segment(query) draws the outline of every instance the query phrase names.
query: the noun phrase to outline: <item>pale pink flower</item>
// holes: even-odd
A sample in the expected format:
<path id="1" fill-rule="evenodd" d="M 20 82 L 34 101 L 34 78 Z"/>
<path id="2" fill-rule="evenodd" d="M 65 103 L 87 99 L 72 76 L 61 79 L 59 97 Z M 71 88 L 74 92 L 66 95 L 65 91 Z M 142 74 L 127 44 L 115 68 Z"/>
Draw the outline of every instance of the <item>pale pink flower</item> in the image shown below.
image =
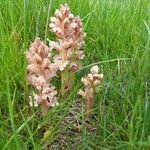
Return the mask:
<path id="1" fill-rule="evenodd" d="M 38 107 L 40 103 L 41 104 L 42 103 L 42 99 L 41 96 L 38 95 L 34 93 L 33 94 L 34 99 L 33 100 L 31 96 L 29 96 L 29 105 L 33 107 L 34 105 L 34 107 Z"/>
<path id="2" fill-rule="evenodd" d="M 58 55 L 54 56 L 54 62 L 59 69 L 61 71 L 62 71 L 67 67 L 68 63 L 68 61 L 63 59 L 62 56 Z"/>
<path id="3" fill-rule="evenodd" d="M 69 67 L 71 71 L 75 72 L 76 71 L 80 69 L 81 69 L 81 64 L 73 62 L 71 64 L 70 62 L 70 67 Z"/>
<path id="4" fill-rule="evenodd" d="M 97 65 L 96 65 L 94 66 L 90 69 L 90 70 L 92 74 L 98 74 L 99 69 Z"/>
<path id="5" fill-rule="evenodd" d="M 44 77 L 39 75 L 33 74 L 29 75 L 28 76 L 28 80 L 30 83 L 31 84 L 36 88 L 39 90 L 41 90 L 44 86 L 45 84 L 46 86 L 47 82 Z"/>
<path id="6" fill-rule="evenodd" d="M 51 74 L 56 75 L 57 69 L 51 69 L 52 63 L 51 63 L 49 58 L 50 48 L 45 44 L 38 38 L 36 38 L 34 42 L 31 45 L 29 50 L 26 54 L 29 65 L 28 64 L 27 68 L 29 71 L 29 75 L 32 74 L 41 75 L 47 80 L 48 80 L 54 76 L 51 76 Z"/>
<path id="7" fill-rule="evenodd" d="M 46 105 L 49 107 L 53 107 L 58 105 L 58 101 L 57 103 L 58 98 L 56 97 L 57 91 L 56 91 L 54 86 L 49 87 L 43 88 L 41 96 L 43 100 L 44 102 L 45 100 Z"/>
<path id="8" fill-rule="evenodd" d="M 103 74 L 99 74 L 99 69 L 97 65 L 94 66 L 90 69 L 90 73 L 86 76 L 81 78 L 81 82 L 85 85 L 85 89 L 81 91 L 83 92 L 81 93 L 80 91 L 79 94 L 83 96 L 83 94 L 85 99 L 87 94 L 88 97 L 88 94 L 90 94 L 90 92 L 94 92 L 90 89 L 93 89 L 98 86 L 99 86 L 100 82 L 103 78 Z"/>
<path id="9" fill-rule="evenodd" d="M 85 56 L 83 51 L 78 51 L 76 52 L 77 58 L 81 60 L 82 58 L 83 60 Z"/>

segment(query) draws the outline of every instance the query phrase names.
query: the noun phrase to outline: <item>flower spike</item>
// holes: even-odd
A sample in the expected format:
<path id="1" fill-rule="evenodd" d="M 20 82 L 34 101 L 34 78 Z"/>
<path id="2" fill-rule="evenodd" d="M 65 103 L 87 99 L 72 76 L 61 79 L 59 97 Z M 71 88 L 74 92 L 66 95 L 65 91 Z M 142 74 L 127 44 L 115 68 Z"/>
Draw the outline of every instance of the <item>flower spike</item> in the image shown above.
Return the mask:
<path id="1" fill-rule="evenodd" d="M 84 89 L 80 89 L 78 93 L 80 95 L 85 99 L 86 110 L 86 114 L 88 118 L 89 117 L 92 115 L 92 111 L 94 100 L 94 95 L 95 89 L 99 86 L 101 81 L 103 78 L 103 74 L 99 74 L 99 69 L 97 65 L 93 66 L 90 70 L 90 73 L 86 76 L 81 78 L 81 82 L 85 85 Z"/>
<path id="2" fill-rule="evenodd" d="M 50 107 L 55 107 L 53 106 L 58 105 L 56 94 L 57 94 L 54 87 L 50 85 L 49 84 L 49 83 L 54 76 L 56 76 L 57 71 L 58 69 L 56 65 L 50 62 L 49 58 L 50 48 L 39 39 L 41 38 L 36 38 L 34 42 L 31 45 L 29 49 L 26 54 L 27 60 L 28 60 L 28 64 L 27 68 L 28 72 L 27 78 L 29 82 L 38 92 L 36 95 L 34 92 L 33 97 L 34 97 L 33 100 L 31 96 L 29 96 L 30 103 L 29 101 L 30 106 L 34 106 L 36 107 L 39 105 L 43 105 L 45 108 L 46 114 Z"/>

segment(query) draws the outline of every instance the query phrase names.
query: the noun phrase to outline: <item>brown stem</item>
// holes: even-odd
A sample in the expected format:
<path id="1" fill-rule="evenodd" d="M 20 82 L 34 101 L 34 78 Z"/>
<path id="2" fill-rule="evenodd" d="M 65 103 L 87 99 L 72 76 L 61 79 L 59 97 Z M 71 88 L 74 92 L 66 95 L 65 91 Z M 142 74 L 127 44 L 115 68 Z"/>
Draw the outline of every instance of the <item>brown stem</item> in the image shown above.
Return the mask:
<path id="1" fill-rule="evenodd" d="M 43 128 L 43 136 L 44 140 L 45 140 L 50 137 L 50 133 L 49 129 L 51 124 L 52 123 L 48 120 L 44 127 Z M 41 105 L 43 118 L 48 119 L 47 116 L 48 118 L 48 114 L 49 108 L 46 103 L 46 101 L 43 101 L 45 102 Z"/>
<path id="2" fill-rule="evenodd" d="M 45 116 L 47 116 L 49 108 L 48 107 L 46 104 L 46 102 L 45 102 L 41 105 L 43 118 Z"/>
<path id="3" fill-rule="evenodd" d="M 68 91 L 71 91 L 73 87 L 75 79 L 75 75 L 74 72 L 70 71 L 69 73 L 68 80 L 68 84 L 69 88 L 68 86 Z"/>
<path id="4" fill-rule="evenodd" d="M 69 91 L 70 92 L 72 88 L 74 81 L 74 76 L 73 72 L 69 71 L 67 70 L 69 69 L 65 69 L 62 73 L 61 78 L 62 82 L 61 89 L 61 93 L 63 97 L 66 93 L 67 95 Z"/>
<path id="5" fill-rule="evenodd" d="M 93 109 L 92 111 L 94 102 L 94 97 L 93 92 L 90 96 L 89 95 L 85 101 L 86 111 L 86 117 L 89 118 L 92 116 Z"/>

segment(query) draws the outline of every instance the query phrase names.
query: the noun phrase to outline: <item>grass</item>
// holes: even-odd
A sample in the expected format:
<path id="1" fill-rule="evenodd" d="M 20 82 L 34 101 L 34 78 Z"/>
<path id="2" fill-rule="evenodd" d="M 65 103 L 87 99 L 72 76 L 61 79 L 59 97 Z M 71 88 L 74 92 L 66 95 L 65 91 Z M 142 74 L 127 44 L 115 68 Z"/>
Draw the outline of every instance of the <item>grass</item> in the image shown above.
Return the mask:
<path id="1" fill-rule="evenodd" d="M 68 0 L 31 0 L 4 0 L 0 2 L 0 149 L 22 150 L 31 149 L 48 149 L 47 146 L 50 145 L 52 149 L 86 149 L 90 150 L 95 149 L 99 149 L 110 150 L 108 149 L 127 150 L 131 149 L 138 150 L 150 149 L 150 112 L 149 108 L 150 102 L 150 0 L 82 0 L 78 1 Z M 77 73 L 76 83 L 72 92 L 65 98 L 60 100 L 60 105 L 49 112 L 49 118 L 51 121 L 51 125 L 49 129 L 49 134 L 43 140 L 42 133 L 42 128 L 46 121 L 36 115 L 39 110 L 30 110 L 28 106 L 28 97 L 29 89 L 26 83 L 26 61 L 24 53 L 36 36 L 40 36 L 44 41 L 48 38 L 53 39 L 54 35 L 50 32 L 48 27 L 49 17 L 53 15 L 55 10 L 62 3 L 68 3 L 72 11 L 75 15 L 79 15 L 83 19 L 85 30 L 87 34 L 85 49 L 86 58 L 83 62 L 85 68 Z M 86 121 L 83 102 L 76 94 L 78 88 L 82 86 L 80 82 L 80 77 L 85 74 L 93 63 L 103 64 L 104 78 L 101 89 L 96 97 L 94 107 L 94 116 L 90 121 Z"/>

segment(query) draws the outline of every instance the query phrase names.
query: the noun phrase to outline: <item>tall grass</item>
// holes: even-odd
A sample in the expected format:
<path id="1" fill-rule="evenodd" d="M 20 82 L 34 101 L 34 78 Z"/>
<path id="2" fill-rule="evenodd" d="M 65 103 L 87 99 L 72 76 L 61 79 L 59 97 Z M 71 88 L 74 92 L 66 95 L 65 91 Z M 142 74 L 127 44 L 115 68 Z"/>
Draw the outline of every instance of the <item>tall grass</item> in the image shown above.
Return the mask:
<path id="1" fill-rule="evenodd" d="M 149 108 L 150 102 L 150 0 L 106 0 L 52 0 L 6 0 L 0 2 L 0 149 L 45 149 L 47 145 L 51 145 L 53 149 L 127 149 L 150 149 L 150 112 Z M 82 62 L 86 67 L 77 74 L 76 84 L 72 92 L 69 96 L 60 101 L 60 105 L 49 112 L 49 118 L 51 121 L 51 125 L 49 129 L 49 134 L 43 139 L 41 130 L 46 121 L 36 115 L 39 110 L 30 110 L 28 106 L 28 101 L 27 97 L 29 89 L 26 83 L 26 61 L 24 53 L 36 36 L 40 36 L 44 40 L 47 38 L 53 39 L 54 35 L 50 33 L 47 25 L 49 17 L 53 15 L 55 10 L 62 3 L 68 3 L 72 11 L 75 15 L 79 15 L 83 19 L 85 30 L 87 34 L 85 49 L 86 59 Z M 101 89 L 96 98 L 94 109 L 94 117 L 88 123 L 85 119 L 84 108 L 83 101 L 75 94 L 80 86 L 80 78 L 88 69 L 90 65 L 96 62 L 103 65 L 104 78 Z M 75 131 L 77 123 L 79 123 L 80 131 Z"/>

